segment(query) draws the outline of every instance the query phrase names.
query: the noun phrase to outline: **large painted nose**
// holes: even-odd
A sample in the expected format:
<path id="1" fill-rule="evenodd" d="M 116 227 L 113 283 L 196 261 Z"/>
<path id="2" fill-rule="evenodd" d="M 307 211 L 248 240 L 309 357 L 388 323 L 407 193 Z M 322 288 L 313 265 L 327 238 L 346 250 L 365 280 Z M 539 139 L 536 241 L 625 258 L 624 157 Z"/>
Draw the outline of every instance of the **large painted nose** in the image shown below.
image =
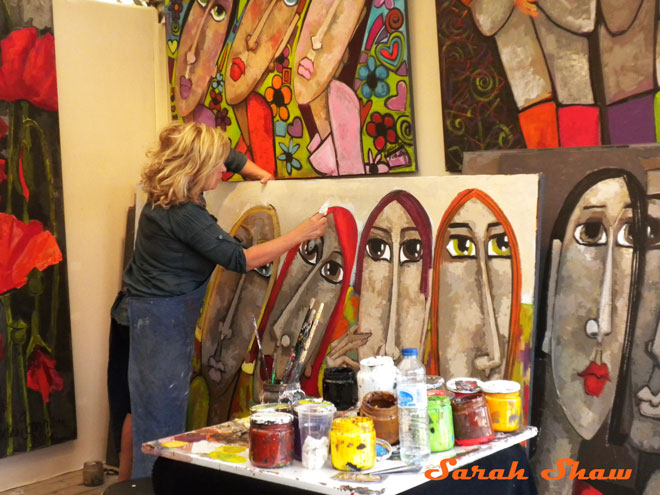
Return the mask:
<path id="1" fill-rule="evenodd" d="M 502 361 L 496 317 L 490 287 L 491 286 L 487 266 L 485 249 L 480 249 L 478 255 L 480 268 L 479 272 L 481 276 L 480 280 L 482 311 L 484 326 L 483 330 L 485 338 L 487 354 L 479 356 L 474 360 L 474 366 L 488 378 L 493 370 L 501 365 Z"/>
<path id="2" fill-rule="evenodd" d="M 263 15 L 261 17 L 256 27 L 252 33 L 247 36 L 247 48 L 251 51 L 255 51 L 258 47 L 258 40 L 264 27 L 266 23 L 269 19 L 271 15 L 273 9 L 278 0 L 271 0 L 271 1 Z"/>
<path id="3" fill-rule="evenodd" d="M 400 267 L 399 252 L 392 254 L 393 259 L 392 280 L 390 292 L 391 293 L 389 309 L 389 314 L 385 345 L 385 355 L 392 357 L 396 361 L 400 355 L 400 350 L 396 341 L 397 331 L 401 331 L 402 329 L 397 328 L 398 314 L 399 284 L 399 271 Z"/>
<path id="4" fill-rule="evenodd" d="M 589 319 L 585 325 L 585 331 L 588 337 L 596 339 L 599 345 L 602 345 L 604 338 L 612 332 L 612 305 L 613 283 L 613 260 L 614 238 L 613 231 L 610 230 L 607 249 L 607 254 L 601 288 L 598 315 L 596 319 Z"/>

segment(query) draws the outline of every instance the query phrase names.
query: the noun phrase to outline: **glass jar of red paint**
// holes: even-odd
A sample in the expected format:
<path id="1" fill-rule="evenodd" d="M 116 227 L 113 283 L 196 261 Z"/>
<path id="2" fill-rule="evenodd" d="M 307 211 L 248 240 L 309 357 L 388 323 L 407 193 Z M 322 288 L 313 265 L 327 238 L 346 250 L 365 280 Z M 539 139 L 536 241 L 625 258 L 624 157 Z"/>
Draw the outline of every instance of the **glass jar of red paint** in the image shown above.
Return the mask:
<path id="1" fill-rule="evenodd" d="M 256 467 L 267 468 L 276 468 L 289 465 L 293 459 L 294 436 L 293 423 L 293 414 L 281 412 L 261 412 L 250 415 L 249 444 L 249 455 L 251 463 Z"/>
<path id="2" fill-rule="evenodd" d="M 475 445 L 490 442 L 494 437 L 494 433 L 486 400 L 482 392 L 479 392 L 452 398 L 452 411 L 454 426 L 455 444 L 463 446 Z"/>

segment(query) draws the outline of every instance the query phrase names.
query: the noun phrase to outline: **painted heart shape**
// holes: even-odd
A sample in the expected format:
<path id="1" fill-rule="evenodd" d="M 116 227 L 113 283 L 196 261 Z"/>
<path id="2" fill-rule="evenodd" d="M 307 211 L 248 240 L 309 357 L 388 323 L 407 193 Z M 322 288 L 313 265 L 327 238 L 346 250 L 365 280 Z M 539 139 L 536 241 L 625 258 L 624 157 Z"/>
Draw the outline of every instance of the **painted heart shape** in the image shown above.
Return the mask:
<path id="1" fill-rule="evenodd" d="M 363 103 L 360 99 L 360 111 L 361 123 L 361 127 L 364 127 L 367 117 L 368 116 L 372 106 L 372 101 L 370 100 L 366 101 L 366 103 Z"/>
<path id="2" fill-rule="evenodd" d="M 376 50 L 376 54 L 377 58 L 380 62 L 391 70 L 396 72 L 400 65 L 404 59 L 405 51 L 405 42 L 402 33 L 398 32 L 394 32 L 390 36 L 387 44 L 383 46 L 379 46 Z"/>
<path id="3" fill-rule="evenodd" d="M 301 138 L 303 134 L 303 128 L 301 119 L 299 117 L 295 117 L 292 122 L 292 123 L 288 125 L 287 129 L 290 136 L 296 138 Z"/>
<path id="4" fill-rule="evenodd" d="M 178 48 L 178 40 L 174 39 L 172 40 L 168 40 L 168 42 L 167 42 L 170 53 L 173 55 L 175 54 Z"/>
<path id="5" fill-rule="evenodd" d="M 407 87 L 405 81 L 398 81 L 396 88 L 397 92 L 396 95 L 386 100 L 385 106 L 389 109 L 395 111 L 404 111 L 405 109 L 407 98 Z"/>

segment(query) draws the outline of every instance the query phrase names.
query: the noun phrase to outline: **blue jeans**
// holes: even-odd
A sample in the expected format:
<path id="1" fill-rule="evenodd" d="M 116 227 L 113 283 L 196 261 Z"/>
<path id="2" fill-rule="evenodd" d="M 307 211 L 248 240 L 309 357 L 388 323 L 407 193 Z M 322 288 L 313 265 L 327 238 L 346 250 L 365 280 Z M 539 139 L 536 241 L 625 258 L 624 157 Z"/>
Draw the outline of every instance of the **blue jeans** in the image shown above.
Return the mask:
<path id="1" fill-rule="evenodd" d="M 130 340 L 130 349 L 128 375 L 132 413 L 133 455 L 132 478 L 150 477 L 156 457 L 141 453 L 142 443 L 184 432 L 185 428 L 190 380 L 192 372 L 192 362 L 194 350 L 194 333 L 206 289 L 206 283 L 193 292 L 180 296 L 165 298 L 129 298 Z"/>

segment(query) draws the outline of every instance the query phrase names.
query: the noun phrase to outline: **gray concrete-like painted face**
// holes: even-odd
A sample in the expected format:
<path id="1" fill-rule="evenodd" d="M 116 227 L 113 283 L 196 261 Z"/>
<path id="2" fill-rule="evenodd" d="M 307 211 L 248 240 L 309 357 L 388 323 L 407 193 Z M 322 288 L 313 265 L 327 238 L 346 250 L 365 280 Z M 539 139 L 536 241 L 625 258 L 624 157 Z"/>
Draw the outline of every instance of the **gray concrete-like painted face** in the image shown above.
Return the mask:
<path id="1" fill-rule="evenodd" d="M 438 338 L 441 376 L 471 376 L 483 379 L 503 378 L 509 338 L 512 301 L 512 262 L 509 241 L 502 225 L 489 208 L 477 199 L 471 199 L 460 208 L 451 221 L 440 245 L 442 252 L 435 255 L 442 256 L 439 278 L 438 315 Z"/>
<path id="2" fill-rule="evenodd" d="M 643 451 L 654 453 L 660 452 L 660 255 L 660 198 L 648 198 L 648 238 L 643 284 L 635 334 L 631 351 L 631 391 L 633 395 L 633 420 L 629 439 L 633 445 Z"/>
<path id="3" fill-rule="evenodd" d="M 621 178 L 610 178 L 597 183 L 584 193 L 571 214 L 559 249 L 553 251 L 553 256 L 559 256 L 554 291 L 554 301 L 550 317 L 552 371 L 560 404 L 570 423 L 583 438 L 590 439 L 598 431 L 612 408 L 626 327 L 633 257 L 631 232 L 632 210 L 630 206 L 631 201 L 625 181 Z"/>
<path id="4" fill-rule="evenodd" d="M 420 233 L 410 216 L 399 202 L 393 201 L 380 212 L 369 234 L 362 270 L 362 285 L 360 293 L 359 322 L 359 332 L 372 334 L 366 344 L 358 349 L 359 359 L 379 355 L 391 356 L 395 360 L 399 358 L 401 349 L 408 347 L 423 349 L 427 318 L 427 298 L 419 291 L 422 274 L 422 257 L 432 253 L 423 253 Z"/>

